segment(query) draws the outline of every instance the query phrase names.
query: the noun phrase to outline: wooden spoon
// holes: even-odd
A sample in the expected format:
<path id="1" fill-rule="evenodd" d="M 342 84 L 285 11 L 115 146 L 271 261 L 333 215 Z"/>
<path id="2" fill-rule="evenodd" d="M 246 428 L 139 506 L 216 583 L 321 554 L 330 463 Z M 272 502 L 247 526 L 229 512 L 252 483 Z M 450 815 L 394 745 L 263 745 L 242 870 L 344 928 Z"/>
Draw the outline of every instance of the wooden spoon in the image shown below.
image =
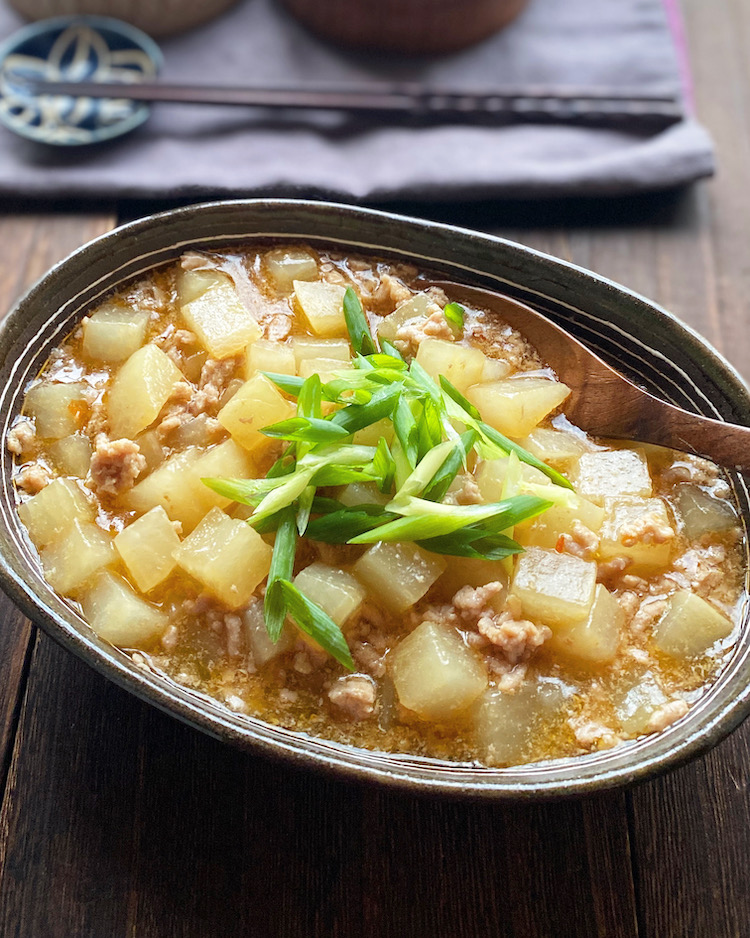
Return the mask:
<path id="1" fill-rule="evenodd" d="M 572 390 L 564 406 L 565 415 L 576 425 L 593 435 L 652 443 L 704 456 L 725 467 L 750 468 L 750 428 L 702 417 L 659 399 L 636 385 L 562 328 L 531 308 L 510 298 L 486 290 L 445 282 L 433 282 L 434 286 L 443 288 L 450 298 L 471 307 L 489 309 L 527 338 L 543 359 Z"/>

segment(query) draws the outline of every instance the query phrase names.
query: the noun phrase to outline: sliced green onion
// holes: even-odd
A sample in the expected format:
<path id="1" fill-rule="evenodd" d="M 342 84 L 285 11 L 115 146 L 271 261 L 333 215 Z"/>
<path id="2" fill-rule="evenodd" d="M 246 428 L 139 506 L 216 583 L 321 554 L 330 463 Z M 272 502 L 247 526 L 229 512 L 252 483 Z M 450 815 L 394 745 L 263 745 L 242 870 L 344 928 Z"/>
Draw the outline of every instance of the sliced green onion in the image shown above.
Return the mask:
<path id="1" fill-rule="evenodd" d="M 343 306 L 344 316 L 352 347 L 357 354 L 366 355 L 376 352 L 376 347 L 371 334 L 369 325 L 358 296 L 351 287 L 347 287 L 344 295 Z"/>
<path id="2" fill-rule="evenodd" d="M 464 325 L 465 310 L 458 302 L 451 302 L 446 305 L 443 311 L 446 320 L 456 332 L 462 332 Z"/>
<path id="3" fill-rule="evenodd" d="M 331 618 L 317 605 L 311 601 L 287 579 L 279 579 L 278 583 L 287 609 L 287 614 L 293 618 L 299 628 L 314 639 L 318 644 L 348 670 L 354 671 L 355 667 L 345 638 L 341 630 Z"/>
<path id="4" fill-rule="evenodd" d="M 264 615 L 267 631 L 274 644 L 279 640 L 286 616 L 286 605 L 283 594 L 279 586 L 279 580 L 289 580 L 293 573 L 297 534 L 297 529 L 294 512 L 290 507 L 280 512 L 280 521 L 276 534 L 264 601 Z"/>

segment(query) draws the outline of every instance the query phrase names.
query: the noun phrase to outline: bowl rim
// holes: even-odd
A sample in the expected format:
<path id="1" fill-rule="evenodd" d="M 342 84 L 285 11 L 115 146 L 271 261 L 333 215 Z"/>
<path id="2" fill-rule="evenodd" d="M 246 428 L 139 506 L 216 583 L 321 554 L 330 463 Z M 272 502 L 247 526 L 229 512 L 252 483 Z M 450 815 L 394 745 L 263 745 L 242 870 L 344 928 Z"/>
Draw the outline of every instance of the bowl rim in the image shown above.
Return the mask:
<path id="1" fill-rule="evenodd" d="M 742 634 L 719 676 L 686 717 L 659 733 L 606 751 L 502 769 L 366 750 L 288 730 L 233 712 L 216 701 L 138 667 L 127 654 L 97 638 L 79 615 L 47 587 L 46 595 L 35 590 L 44 587 L 30 548 L 15 512 L 4 492 L 0 502 L 0 585 L 25 614 L 57 641 L 106 677 L 147 702 L 218 739 L 294 764 L 354 780 L 378 782 L 386 787 L 472 799 L 538 800 L 582 795 L 634 783 L 680 765 L 716 745 L 750 713 L 750 637 L 742 649 Z M 190 205 L 136 219 L 95 238 L 57 263 L 26 291 L 0 325 L 0 347 L 19 345 L 34 306 L 60 277 L 122 243 L 124 258 L 145 234 L 172 235 L 163 243 L 179 247 L 207 245 L 198 233 L 176 246 L 173 236 L 192 222 L 248 214 L 255 228 L 262 219 L 300 211 L 308 233 L 278 233 L 276 237 L 340 244 L 346 249 L 424 259 L 405 248 L 361 244 L 350 237 L 317 234 L 323 221 L 333 229 L 368 223 L 405 234 L 418 232 L 443 247 L 458 237 L 468 250 L 473 246 L 531 263 L 539 275 L 531 284 L 515 284 L 542 297 L 545 283 L 580 296 L 581 286 L 598 292 L 598 297 L 638 309 L 679 338 L 691 361 L 708 371 L 708 381 L 717 381 L 750 421 L 750 390 L 732 365 L 691 327 L 643 296 L 579 266 L 503 238 L 444 223 L 413 218 L 381 210 L 310 200 L 257 198 L 225 200 Z M 23 388 L 9 388 L 7 381 L 0 391 L 0 417 L 4 419 L 3 435 Z M 215 236 L 214 242 L 269 240 L 275 235 L 249 227 L 245 236 Z M 708 707 L 721 686 L 725 698 L 719 707 Z M 9 460 L 3 447 L 6 487 Z M 490 273 L 494 281 L 516 282 Z M 41 347 L 51 348 L 54 343 L 48 338 Z M 747 626 L 747 602 L 742 621 Z"/>

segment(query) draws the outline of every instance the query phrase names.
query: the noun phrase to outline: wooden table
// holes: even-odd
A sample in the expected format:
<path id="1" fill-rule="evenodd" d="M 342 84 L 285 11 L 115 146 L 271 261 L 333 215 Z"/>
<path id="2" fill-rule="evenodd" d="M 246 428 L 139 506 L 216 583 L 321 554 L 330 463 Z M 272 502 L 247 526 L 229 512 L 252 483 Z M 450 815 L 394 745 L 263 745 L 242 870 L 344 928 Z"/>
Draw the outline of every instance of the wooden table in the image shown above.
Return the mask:
<path id="1" fill-rule="evenodd" d="M 303 774 L 234 751 L 154 711 L 113 686 L 31 627 L 6 599 L 0 605 L 0 930 L 1 938 L 118 938 L 126 936 L 205 938 L 327 936 L 496 936 L 717 937 L 750 935 L 750 891 L 747 862 L 750 851 L 750 724 L 739 730 L 706 758 L 630 791 L 556 804 L 479 806 L 406 797 Z M 750 339 L 746 317 L 750 280 L 750 1 L 686 1 L 700 116 L 715 135 L 720 162 L 718 179 L 687 193 L 617 201 L 463 207 L 413 206 L 412 211 L 500 233 L 591 268 L 658 300 L 708 337 L 745 375 L 750 375 Z M 37 206 L 4 204 L 0 221 L 0 306 L 4 311 L 23 289 L 57 259 L 122 218 L 151 211 L 153 206 Z"/>

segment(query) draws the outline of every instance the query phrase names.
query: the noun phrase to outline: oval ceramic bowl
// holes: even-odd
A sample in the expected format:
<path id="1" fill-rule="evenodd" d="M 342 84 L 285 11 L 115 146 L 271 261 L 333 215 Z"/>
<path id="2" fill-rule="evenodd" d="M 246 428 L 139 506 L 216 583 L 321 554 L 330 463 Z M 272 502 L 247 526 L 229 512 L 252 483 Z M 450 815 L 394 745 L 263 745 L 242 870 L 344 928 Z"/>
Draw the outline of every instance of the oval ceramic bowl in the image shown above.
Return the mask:
<path id="1" fill-rule="evenodd" d="M 705 415 L 750 425 L 750 393 L 731 367 L 697 335 L 660 308 L 620 286 L 574 266 L 504 240 L 443 225 L 335 204 L 282 200 L 208 203 L 146 218 L 113 231 L 78 250 L 44 276 L 7 317 L 0 333 L 0 430 L 3 436 L 21 407 L 24 388 L 44 364 L 51 349 L 69 332 L 88 307 L 127 281 L 177 257 L 189 247 L 228 245 L 277 238 L 334 244 L 342 249 L 406 259 L 453 279 L 497 289 L 541 309 L 649 389 L 676 403 Z M 98 638 L 76 612 L 43 581 L 36 554 L 17 518 L 9 455 L 3 446 L 0 503 L 0 578 L 4 589 L 28 615 L 58 641 L 102 673 L 148 702 L 220 739 L 306 767 L 416 791 L 490 798 L 535 798 L 579 794 L 643 779 L 707 750 L 732 730 L 750 710 L 750 633 L 747 608 L 736 649 L 715 683 L 683 718 L 662 732 L 604 752 L 505 769 L 490 768 L 359 749 L 300 734 L 234 713 L 214 701 L 137 667 L 127 655 Z M 732 480 L 747 535 L 750 507 L 744 479 L 735 473 Z"/>

